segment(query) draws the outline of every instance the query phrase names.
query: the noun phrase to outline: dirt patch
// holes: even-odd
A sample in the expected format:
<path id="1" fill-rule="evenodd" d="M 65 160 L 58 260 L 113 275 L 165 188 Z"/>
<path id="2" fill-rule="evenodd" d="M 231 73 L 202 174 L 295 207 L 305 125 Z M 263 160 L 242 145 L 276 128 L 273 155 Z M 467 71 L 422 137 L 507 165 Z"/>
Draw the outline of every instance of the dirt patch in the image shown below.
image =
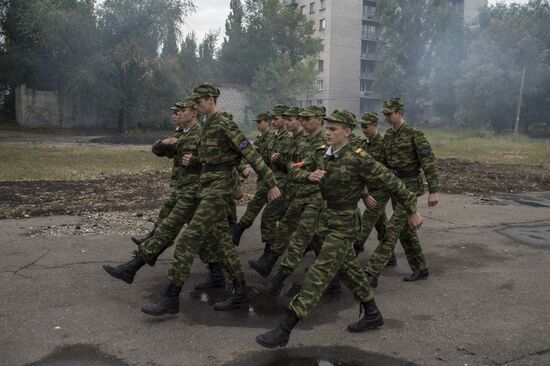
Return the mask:
<path id="1" fill-rule="evenodd" d="M 84 212 L 108 212 L 113 211 L 158 209 L 162 201 L 170 192 L 168 171 L 155 171 L 138 174 L 113 176 L 83 181 L 32 181 L 0 182 L 0 218 L 11 218 L 65 214 L 80 214 Z M 504 164 L 491 164 L 461 161 L 457 159 L 440 159 L 439 164 L 443 191 L 450 193 L 473 193 L 481 196 L 501 192 L 550 191 L 550 173 L 542 167 Z M 255 178 L 252 177 L 243 184 L 244 197 L 238 205 L 245 205 L 253 197 L 255 188 Z"/>

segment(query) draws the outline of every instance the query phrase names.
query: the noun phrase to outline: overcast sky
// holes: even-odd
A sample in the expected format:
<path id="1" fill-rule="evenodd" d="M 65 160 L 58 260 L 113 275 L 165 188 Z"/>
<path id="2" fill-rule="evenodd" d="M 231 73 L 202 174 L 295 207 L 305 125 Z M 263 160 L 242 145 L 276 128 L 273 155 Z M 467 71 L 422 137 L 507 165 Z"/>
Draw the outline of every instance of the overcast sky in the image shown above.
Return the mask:
<path id="1" fill-rule="evenodd" d="M 188 33 L 194 30 L 197 35 L 198 40 L 201 41 L 206 33 L 212 30 L 220 32 L 219 44 L 225 35 L 225 21 L 230 11 L 229 5 L 230 1 L 228 0 L 201 0 L 195 2 L 197 5 L 197 9 L 196 13 L 192 14 L 187 18 L 183 27 L 183 32 Z M 520 3 L 525 3 L 529 0 L 504 0 L 505 3 L 519 2 Z M 498 0 L 489 0 L 489 4 L 494 4 Z"/>

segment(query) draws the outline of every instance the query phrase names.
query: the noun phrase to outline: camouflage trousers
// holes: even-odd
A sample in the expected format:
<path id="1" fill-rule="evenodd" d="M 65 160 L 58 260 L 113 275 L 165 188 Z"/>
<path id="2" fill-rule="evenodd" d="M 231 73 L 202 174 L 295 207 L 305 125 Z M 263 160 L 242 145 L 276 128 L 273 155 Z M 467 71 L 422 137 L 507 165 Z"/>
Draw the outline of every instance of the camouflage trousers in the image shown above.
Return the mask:
<path id="1" fill-rule="evenodd" d="M 155 227 L 159 225 L 170 213 L 176 204 L 177 202 L 177 192 L 174 188 L 170 194 L 168 198 L 164 201 L 159 212 L 157 220 L 155 222 Z"/>
<path id="2" fill-rule="evenodd" d="M 198 198 L 195 193 L 177 194 L 176 203 L 165 218 L 158 223 L 153 236 L 139 246 L 139 252 L 146 262 L 149 262 L 160 255 L 165 250 L 173 244 L 184 225 L 190 221 L 199 202 Z"/>
<path id="3" fill-rule="evenodd" d="M 279 186 L 282 195 L 281 199 L 275 201 L 270 203 L 267 202 L 267 195 L 268 189 L 262 181 L 258 181 L 255 194 L 252 200 L 248 203 L 246 211 L 241 218 L 239 222 L 246 227 L 250 227 L 261 210 L 265 206 L 264 210 L 261 217 L 261 222 L 260 229 L 262 242 L 274 242 L 276 234 L 278 220 L 280 219 L 284 204 L 284 187 Z"/>
<path id="4" fill-rule="evenodd" d="M 271 246 L 271 250 L 272 250 L 280 255 L 284 254 L 288 246 L 290 236 L 296 229 L 300 218 L 305 208 L 305 201 L 297 199 L 294 194 L 292 197 L 288 197 L 285 201 L 282 210 L 282 216 L 279 221 L 275 235 L 275 238 Z M 288 195 L 288 188 L 287 193 Z"/>
<path id="5" fill-rule="evenodd" d="M 186 228 L 176 241 L 176 247 L 169 272 L 169 279 L 171 283 L 177 286 L 183 286 L 188 278 L 195 257 L 199 252 L 206 238 L 212 238 L 216 244 L 212 247 L 217 257 L 220 261 L 225 273 L 233 280 L 239 282 L 244 280 L 242 269 L 236 249 L 233 243 L 231 234 L 227 218 L 227 203 L 234 198 L 225 192 L 216 192 L 203 193 L 203 197 L 200 201 L 191 220 Z"/>
<path id="6" fill-rule="evenodd" d="M 308 248 L 315 249 L 315 245 L 311 246 L 314 237 L 318 222 L 319 214 L 323 207 L 323 200 L 319 192 L 309 197 L 295 199 L 303 202 L 303 210 L 297 225 L 288 242 L 287 255 L 281 260 L 280 270 L 284 273 L 288 275 L 292 274 L 296 267 L 301 263 Z"/>
<path id="7" fill-rule="evenodd" d="M 300 319 L 305 319 L 318 303 L 331 280 L 337 275 L 341 280 L 361 302 L 367 302 L 374 298 L 374 292 L 369 286 L 366 274 L 363 270 L 355 254 L 353 243 L 357 236 L 357 231 L 360 230 L 361 218 L 359 210 L 338 211 L 329 209 L 322 209 L 319 215 L 318 228 L 316 234 L 321 244 L 315 262 L 308 268 L 301 291 L 291 301 L 289 307 Z"/>
<path id="8" fill-rule="evenodd" d="M 388 223 L 386 233 L 386 237 L 377 247 L 372 254 L 367 264 L 366 272 L 371 275 L 378 278 L 382 270 L 386 265 L 393 253 L 398 240 L 400 241 L 410 266 L 413 271 L 426 269 L 427 264 L 419 239 L 417 232 L 409 228 L 407 219 L 409 215 L 403 206 L 392 201 L 393 213 Z M 414 192 L 418 192 L 417 185 L 405 182 L 409 191 Z"/>
<path id="9" fill-rule="evenodd" d="M 381 242 L 385 239 L 388 221 L 385 211 L 386 206 L 390 198 L 390 194 L 384 191 L 374 191 L 369 194 L 377 201 L 377 206 L 373 209 L 366 208 L 363 214 L 362 221 L 362 228 L 357 242 L 362 245 L 366 242 L 373 228 L 376 228 L 378 241 Z"/>

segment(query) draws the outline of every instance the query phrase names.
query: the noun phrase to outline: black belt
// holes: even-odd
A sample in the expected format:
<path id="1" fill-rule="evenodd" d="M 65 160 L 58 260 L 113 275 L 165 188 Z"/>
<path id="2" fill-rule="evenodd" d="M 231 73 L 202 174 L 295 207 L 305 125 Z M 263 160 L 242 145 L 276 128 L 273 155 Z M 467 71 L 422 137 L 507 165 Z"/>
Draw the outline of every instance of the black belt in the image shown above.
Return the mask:
<path id="1" fill-rule="evenodd" d="M 184 172 L 187 174 L 200 174 L 202 169 L 201 168 L 200 166 L 194 166 L 192 167 L 186 167 L 184 168 Z"/>
<path id="2" fill-rule="evenodd" d="M 404 178 L 408 178 L 417 177 L 420 175 L 420 171 L 418 169 L 410 170 L 392 169 L 392 171 L 396 177 L 401 179 Z"/>
<path id="3" fill-rule="evenodd" d="M 200 171 L 204 173 L 207 172 L 232 172 L 234 168 L 234 166 L 230 164 L 226 163 L 222 163 L 220 164 L 202 164 Z"/>
<path id="4" fill-rule="evenodd" d="M 353 203 L 336 203 L 332 202 L 324 201 L 324 207 L 330 209 L 343 211 L 346 210 L 353 210 L 357 209 L 357 202 Z"/>

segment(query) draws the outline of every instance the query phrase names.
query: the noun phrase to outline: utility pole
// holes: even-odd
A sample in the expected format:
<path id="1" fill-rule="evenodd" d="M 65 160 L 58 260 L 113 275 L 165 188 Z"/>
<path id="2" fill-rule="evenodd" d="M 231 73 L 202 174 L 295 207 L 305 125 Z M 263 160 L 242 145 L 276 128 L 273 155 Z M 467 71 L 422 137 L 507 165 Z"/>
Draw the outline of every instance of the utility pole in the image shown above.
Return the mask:
<path id="1" fill-rule="evenodd" d="M 525 80 L 526 68 L 524 67 L 522 71 L 522 76 L 521 81 L 520 90 L 517 108 L 516 118 L 514 128 L 514 133 L 518 135 L 519 129 L 519 125 L 521 110 L 522 100 L 523 96 L 524 84 Z"/>

